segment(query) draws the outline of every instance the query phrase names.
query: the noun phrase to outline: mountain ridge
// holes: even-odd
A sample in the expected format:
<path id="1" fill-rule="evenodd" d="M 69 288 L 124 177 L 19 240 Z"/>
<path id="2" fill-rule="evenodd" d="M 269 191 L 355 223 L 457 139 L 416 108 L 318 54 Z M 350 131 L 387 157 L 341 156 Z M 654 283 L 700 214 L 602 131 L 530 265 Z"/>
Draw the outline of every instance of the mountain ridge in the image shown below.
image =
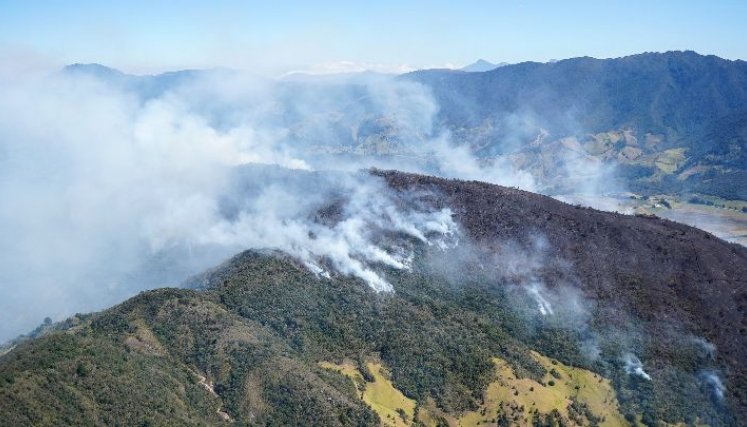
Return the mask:
<path id="1" fill-rule="evenodd" d="M 492 357 L 503 357 L 519 376 L 540 379 L 548 372 L 529 357 L 530 348 L 567 365 L 584 367 L 611 379 L 625 416 L 672 423 L 687 421 L 686 414 L 714 425 L 733 425 L 733 417 L 745 413 L 744 312 L 747 301 L 747 249 L 719 240 L 706 232 L 662 219 L 595 211 L 519 190 L 472 181 L 451 180 L 389 171 L 372 171 L 402 197 L 419 194 L 423 203 L 434 208 L 450 206 L 464 233 L 459 245 L 447 253 L 428 245 L 416 246 L 412 271 L 384 270 L 396 290 L 393 294 L 377 294 L 360 281 L 334 272 L 329 278 L 317 276 L 292 258 L 273 252 L 246 252 L 191 282 L 204 290 L 168 289 L 149 291 L 97 315 L 76 317 L 62 330 L 22 344 L 0 358 L 0 401 L 9 419 L 22 423 L 41 419 L 29 396 L 46 397 L 59 412 L 45 414 L 51 420 L 79 420 L 82 413 L 102 424 L 114 422 L 131 405 L 158 408 L 150 415 L 134 409 L 129 420 L 164 420 L 173 409 L 184 424 L 217 422 L 220 410 L 238 423 L 283 424 L 373 425 L 381 421 L 356 396 L 353 382 L 317 366 L 320 361 L 340 362 L 343 357 L 363 363 L 375 357 L 388 367 L 395 387 L 421 406 L 433 398 L 439 410 L 452 414 L 476 408 L 493 375 Z M 555 312 L 551 317 L 539 313 L 531 290 L 534 282 L 542 284 L 540 290 Z M 637 354 L 652 381 L 627 372 L 625 354 Z M 716 372 L 726 386 L 725 400 L 719 400 L 702 375 Z M 596 341 L 600 358 L 585 353 L 581 344 Z M 169 390 L 167 384 L 178 384 L 179 393 L 144 393 L 150 389 Z M 51 387 L 33 381 L 43 374 L 62 387 Z M 200 375 L 214 388 L 215 396 L 204 390 Z M 136 370 L 158 374 L 151 378 L 129 374 Z M 721 312 L 711 314 L 701 308 L 718 305 Z M 575 312 L 573 300 L 588 308 Z M 479 266 L 495 265 L 494 272 Z"/>
<path id="2" fill-rule="evenodd" d="M 459 69 L 462 71 L 471 72 L 485 72 L 490 71 L 502 66 L 509 65 L 508 63 L 504 62 L 497 63 L 493 63 L 483 59 L 478 59 L 478 60 Z"/>
<path id="3" fill-rule="evenodd" d="M 549 63 L 527 62 L 507 66 L 483 73 L 456 73 L 434 70 L 415 71 L 400 78 L 423 84 L 430 89 L 439 107 L 438 122 L 452 133 L 459 144 L 468 144 L 479 158 L 507 155 L 531 168 L 537 176 L 553 176 L 558 173 L 555 165 L 542 159 L 552 156 L 556 158 L 579 157 L 578 151 L 569 151 L 557 142 L 573 141 L 580 146 L 581 157 L 614 167 L 617 179 L 632 191 L 648 194 L 698 192 L 735 199 L 747 197 L 739 188 L 746 188 L 744 164 L 728 160 L 746 150 L 747 140 L 740 136 L 727 141 L 723 135 L 728 132 L 721 123 L 729 117 L 747 117 L 747 62 L 700 55 L 690 50 L 660 53 L 647 53 L 611 59 L 575 58 Z M 728 181 L 727 175 L 737 180 L 733 185 L 717 185 Z M 667 150 L 681 150 L 676 161 Z M 536 147 L 531 144 L 539 138 L 541 142 Z"/>

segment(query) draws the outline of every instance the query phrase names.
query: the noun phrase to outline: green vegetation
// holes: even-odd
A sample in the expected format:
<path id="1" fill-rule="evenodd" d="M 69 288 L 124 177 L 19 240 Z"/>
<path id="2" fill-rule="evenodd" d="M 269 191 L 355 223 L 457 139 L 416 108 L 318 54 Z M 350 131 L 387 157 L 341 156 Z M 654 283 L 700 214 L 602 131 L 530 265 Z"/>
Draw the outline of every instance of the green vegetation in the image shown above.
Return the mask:
<path id="1" fill-rule="evenodd" d="M 0 360 L 0 405 L 3 409 L 2 425 L 215 425 L 230 419 L 240 424 L 293 425 L 377 425 L 377 417 L 358 401 L 348 384 L 292 357 L 292 351 L 260 325 L 232 314 L 200 293 L 184 290 L 165 289 L 145 293 L 119 306 L 96 315 L 75 330 L 51 333 L 36 340 L 23 343 Z"/>
<path id="2" fill-rule="evenodd" d="M 479 410 L 462 415 L 458 423 L 463 426 L 489 424 L 491 420 L 505 417 L 511 421 L 513 425 L 545 425 L 549 419 L 555 419 L 565 425 L 583 425 L 622 426 L 627 425 L 622 415 L 610 381 L 590 371 L 565 365 L 532 351 L 532 356 L 549 372 L 538 381 L 532 379 L 517 377 L 508 363 L 500 359 L 495 359 L 496 369 L 496 378 L 486 392 L 484 402 Z"/>
<path id="3" fill-rule="evenodd" d="M 22 344 L 0 359 L 0 401 L 6 425 L 107 424 L 141 425 L 174 422 L 185 425 L 215 424 L 229 419 L 241 424 L 282 425 L 405 425 L 417 419 L 434 426 L 440 421 L 498 419 L 524 406 L 523 417 L 536 423 L 579 418 L 621 422 L 610 383 L 592 372 L 571 366 L 589 366 L 579 352 L 577 335 L 548 325 L 540 331 L 529 329 L 525 318 L 511 306 L 503 287 L 485 286 L 474 277 L 459 288 L 421 266 L 410 272 L 389 271 L 397 292 L 392 295 L 375 293 L 359 281 L 343 277 L 321 280 L 285 256 L 246 252 L 211 276 L 209 289 L 201 291 L 167 289 L 146 292 L 118 306 L 93 316 L 66 331 L 56 331 Z M 701 400 L 682 401 L 678 387 L 689 382 L 688 378 L 669 378 L 653 387 L 619 373 L 623 370 L 600 366 L 613 379 L 623 413 L 643 414 L 651 419 L 665 414 L 667 421 L 685 420 L 686 414 L 706 411 Z M 529 351 L 535 347 L 556 360 Z M 683 364 L 694 363 L 685 355 L 680 355 Z"/>
<path id="4" fill-rule="evenodd" d="M 468 426 L 491 425 L 503 417 L 513 425 L 528 425 L 545 424 L 550 418 L 567 425 L 624 426 L 628 424 L 619 411 L 619 406 L 609 380 L 583 369 L 566 366 L 533 352 L 532 357 L 545 367 L 553 366 L 540 382 L 527 378 L 517 378 L 510 365 L 502 359 L 495 358 L 495 375 L 477 409 L 448 415 L 430 400 L 419 406 L 415 400 L 406 398 L 385 375 L 385 370 L 379 362 L 370 362 L 366 365 L 374 374 L 373 382 L 364 381 L 360 371 L 351 362 L 335 365 L 324 361 L 321 366 L 349 377 L 361 391 L 360 398 L 378 414 L 384 425 L 393 426 L 408 426 L 416 422 L 429 427 L 443 423 L 456 426 Z M 559 380 L 556 387 L 551 377 Z"/>
<path id="5" fill-rule="evenodd" d="M 664 53 L 648 53 L 613 59 L 574 58 L 556 63 L 524 63 L 506 66 L 481 75 L 434 70 L 414 72 L 405 77 L 429 86 L 439 104 L 438 121 L 450 129 L 459 143 L 479 148 L 476 155 L 488 157 L 516 149 L 512 156 L 522 159 L 522 168 L 545 180 L 550 187 L 557 185 L 560 194 L 575 190 L 573 182 L 563 184 L 564 172 L 561 160 L 580 151 L 594 159 L 616 166 L 617 176 L 629 190 L 651 194 L 697 192 L 730 199 L 747 200 L 747 90 L 747 65 L 742 61 L 729 61 L 692 52 L 668 52 Z M 504 117 L 527 117 L 527 111 L 534 126 L 521 129 L 521 145 L 503 143 L 516 139 L 517 128 L 501 122 Z M 576 140 L 577 144 L 568 144 L 568 140 Z M 485 131 L 492 124 L 493 132 Z M 538 140 L 537 134 L 547 135 Z"/>
<path id="6" fill-rule="evenodd" d="M 345 363 L 337 365 L 323 361 L 320 366 L 342 374 L 353 380 L 360 393 L 361 400 L 377 413 L 382 424 L 386 426 L 399 427 L 409 426 L 414 422 L 416 404 L 415 400 L 407 398 L 393 385 L 385 368 L 378 362 L 367 362 L 365 365 L 371 376 L 370 380 L 365 380 L 361 370 L 351 363 Z"/>

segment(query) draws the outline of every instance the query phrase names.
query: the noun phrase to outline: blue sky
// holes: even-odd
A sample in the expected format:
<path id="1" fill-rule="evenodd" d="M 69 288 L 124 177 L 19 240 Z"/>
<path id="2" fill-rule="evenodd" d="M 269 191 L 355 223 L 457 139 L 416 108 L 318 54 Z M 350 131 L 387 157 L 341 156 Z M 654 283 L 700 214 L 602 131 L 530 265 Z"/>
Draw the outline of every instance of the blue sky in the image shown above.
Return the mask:
<path id="1" fill-rule="evenodd" d="M 30 1 L 0 0 L 0 59 L 55 65 L 76 62 L 98 62 L 130 71 L 140 71 L 219 66 L 247 69 L 269 74 L 341 63 L 395 66 L 401 64 L 417 67 L 466 64 L 480 57 L 497 62 L 542 61 L 580 56 L 615 57 L 646 51 L 691 50 L 733 59 L 747 59 L 747 0 L 587 1 L 583 0 L 549 1 L 524 0 L 488 1 L 323 1 L 313 2 L 281 1 L 267 2 L 239 1 Z"/>

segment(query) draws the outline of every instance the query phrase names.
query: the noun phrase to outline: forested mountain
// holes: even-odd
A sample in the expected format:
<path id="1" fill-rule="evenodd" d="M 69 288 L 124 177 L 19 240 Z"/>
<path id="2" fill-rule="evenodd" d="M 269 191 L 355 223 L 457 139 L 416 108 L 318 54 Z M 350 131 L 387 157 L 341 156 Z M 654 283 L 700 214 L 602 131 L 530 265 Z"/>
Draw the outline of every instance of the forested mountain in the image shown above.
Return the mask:
<path id="1" fill-rule="evenodd" d="M 733 199 L 747 199 L 744 126 L 747 115 L 747 63 L 687 52 L 648 53 L 612 59 L 577 58 L 545 63 L 528 62 L 506 65 L 484 72 L 467 72 L 456 70 L 422 70 L 396 77 L 366 73 L 316 79 L 276 81 L 246 75 L 253 85 L 273 87 L 277 96 L 267 103 L 278 111 L 274 119 L 290 130 L 289 140 L 318 154 L 381 156 L 408 156 L 411 163 L 422 162 L 422 154 L 431 144 L 431 139 L 447 132 L 453 145 L 466 147 L 479 160 L 488 165 L 498 156 L 507 157 L 516 168 L 533 175 L 542 191 L 549 194 L 569 192 L 576 186 L 571 169 L 578 168 L 578 162 L 595 162 L 613 169 L 620 188 L 648 194 L 698 192 Z M 150 76 L 132 76 L 95 64 L 75 64 L 64 69 L 67 74 L 88 75 L 126 89 L 147 101 L 207 75 L 219 82 L 237 73 L 229 70 L 186 70 Z M 408 82 L 423 85 L 423 93 L 401 93 L 391 85 Z M 432 121 L 423 110 L 424 104 L 435 111 Z M 385 104 L 370 93 L 385 92 Z M 316 100 L 312 108 L 299 100 Z M 393 104 L 390 92 L 402 97 Z M 413 123 L 425 120 L 431 125 Z"/>
<path id="2" fill-rule="evenodd" d="M 482 156 L 521 152 L 541 158 L 536 152 L 544 149 L 544 155 L 563 156 L 568 147 L 553 142 L 567 138 L 578 140 L 572 149 L 618 166 L 622 177 L 635 190 L 659 192 L 694 190 L 732 198 L 746 198 L 744 121 L 747 116 L 747 63 L 687 52 L 648 53 L 613 59 L 576 58 L 548 63 L 520 63 L 481 73 L 468 73 L 444 70 L 417 71 L 402 77 L 428 85 L 440 107 L 438 115 L 440 122 Z M 538 135 L 544 135 L 538 147 L 530 147 Z"/>
<path id="3" fill-rule="evenodd" d="M 747 250 L 694 228 L 656 218 L 595 211 L 523 191 L 493 185 L 392 172 L 373 171 L 406 205 L 415 197 L 423 209 L 450 209 L 460 230 L 450 241 L 434 245 L 396 233 L 380 236 L 382 241 L 413 248 L 409 270 L 373 265 L 393 286 L 393 292 L 375 292 L 361 280 L 329 270 L 331 274 L 317 274 L 292 257 L 273 251 L 248 251 L 185 283 L 186 289 L 162 289 L 145 292 L 107 311 L 74 317 L 53 327 L 36 339 L 22 342 L 0 357 L 0 425 L 147 424 L 334 425 L 449 425 L 509 425 L 624 425 L 636 422 L 734 425 L 747 414 L 746 363 Z M 318 221 L 338 221 L 336 201 L 319 211 Z"/>

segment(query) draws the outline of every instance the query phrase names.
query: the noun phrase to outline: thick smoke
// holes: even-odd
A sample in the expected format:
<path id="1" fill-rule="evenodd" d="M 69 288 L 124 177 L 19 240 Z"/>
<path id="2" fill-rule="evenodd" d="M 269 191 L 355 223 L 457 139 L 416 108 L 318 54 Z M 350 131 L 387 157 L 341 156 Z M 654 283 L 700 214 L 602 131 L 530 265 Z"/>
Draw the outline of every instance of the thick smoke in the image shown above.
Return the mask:
<path id="1" fill-rule="evenodd" d="M 361 278 L 376 291 L 392 291 L 391 285 L 369 266 L 378 264 L 397 269 L 409 269 L 412 255 L 409 248 L 398 244 L 396 239 L 379 244 L 379 236 L 388 233 L 404 235 L 427 244 L 438 244 L 445 238 L 455 235 L 457 230 L 449 209 L 426 211 L 413 208 L 400 209 L 384 184 L 367 175 L 288 173 L 281 171 L 259 170 L 266 182 L 257 186 L 258 177 L 243 177 L 240 188 L 234 190 L 229 203 L 231 214 L 221 213 L 217 206 L 210 206 L 208 212 L 199 216 L 205 219 L 204 223 L 191 225 L 189 229 L 177 230 L 169 236 L 169 241 L 178 245 L 207 244 L 238 248 L 258 248 L 267 247 L 279 249 L 296 257 L 318 274 L 329 275 L 322 265 L 321 260 L 330 262 L 336 271 Z M 322 210 L 330 203 L 336 203 L 330 208 L 338 211 L 314 221 L 310 216 Z"/>
<path id="2" fill-rule="evenodd" d="M 47 315 L 59 319 L 75 312 L 102 308 L 145 288 L 177 284 L 187 276 L 217 263 L 242 249 L 271 247 L 289 252 L 320 274 L 325 274 L 322 259 L 341 273 L 359 277 L 379 292 L 391 287 L 372 265 L 408 268 L 409 249 L 378 244 L 372 239 L 381 232 L 398 233 L 426 242 L 433 236 L 455 233 L 449 210 L 430 211 L 397 207 L 384 185 L 366 174 L 337 174 L 334 179 L 315 179 L 315 188 L 283 177 L 283 173 L 245 176 L 239 170 L 263 163 L 302 171 L 326 166 L 303 158 L 304 153 L 289 137 L 288 124 L 278 118 L 293 115 L 282 102 L 284 93 L 273 92 L 272 83 L 240 76 L 217 73 L 191 79 L 165 90 L 135 88 L 120 81 L 66 73 L 50 76 L 2 82 L 0 107 L 0 225 L 4 238 L 0 246 L 0 291 L 4 295 L 0 307 L 4 314 L 0 341 L 31 328 Z M 314 215 L 333 200 L 339 204 L 336 221 L 315 220 Z M 411 124 L 419 122 L 400 105 L 391 108 Z M 291 108 L 312 110 L 311 101 L 297 98 Z M 307 110 L 297 120 L 311 120 Z M 379 99 L 380 108 L 386 108 L 387 99 Z"/>
<path id="3" fill-rule="evenodd" d="M 529 294 L 537 303 L 537 307 L 539 311 L 543 316 L 552 315 L 554 314 L 554 312 L 551 304 L 544 295 L 544 287 L 538 282 L 533 282 L 525 288 Z"/>
<path id="4" fill-rule="evenodd" d="M 302 82 L 276 81 L 228 71 L 184 72 L 152 77 L 135 77 L 96 67 L 76 67 L 52 75 L 29 77 L 3 74 L 0 86 L 0 229 L 5 237 L 0 245 L 0 307 L 6 318 L 0 330 L 0 341 L 31 328 L 47 315 L 57 320 L 74 312 L 102 308 L 146 288 L 177 284 L 189 275 L 216 264 L 242 249 L 272 247 L 291 253 L 320 275 L 331 269 L 360 278 L 379 291 L 391 289 L 385 278 L 376 272 L 376 265 L 407 269 L 409 250 L 373 241 L 382 231 L 404 234 L 421 241 L 442 244 L 456 229 L 448 210 L 400 209 L 380 182 L 357 171 L 371 166 L 491 182 L 538 192 L 544 188 L 539 176 L 509 152 L 480 158 L 459 135 L 437 123 L 439 108 L 427 86 L 388 75 L 341 81 Z M 300 171 L 342 171 L 333 179 L 317 179 L 314 189 L 277 174 L 247 177 L 235 171 L 258 163 Z M 515 137 L 506 139 L 506 146 L 517 147 L 535 121 L 511 116 L 499 124 L 504 127 L 516 126 Z M 548 289 L 540 282 L 527 289 L 547 314 L 556 312 Z M 315 220 L 315 213 L 336 196 L 341 205 L 336 221 Z"/>

